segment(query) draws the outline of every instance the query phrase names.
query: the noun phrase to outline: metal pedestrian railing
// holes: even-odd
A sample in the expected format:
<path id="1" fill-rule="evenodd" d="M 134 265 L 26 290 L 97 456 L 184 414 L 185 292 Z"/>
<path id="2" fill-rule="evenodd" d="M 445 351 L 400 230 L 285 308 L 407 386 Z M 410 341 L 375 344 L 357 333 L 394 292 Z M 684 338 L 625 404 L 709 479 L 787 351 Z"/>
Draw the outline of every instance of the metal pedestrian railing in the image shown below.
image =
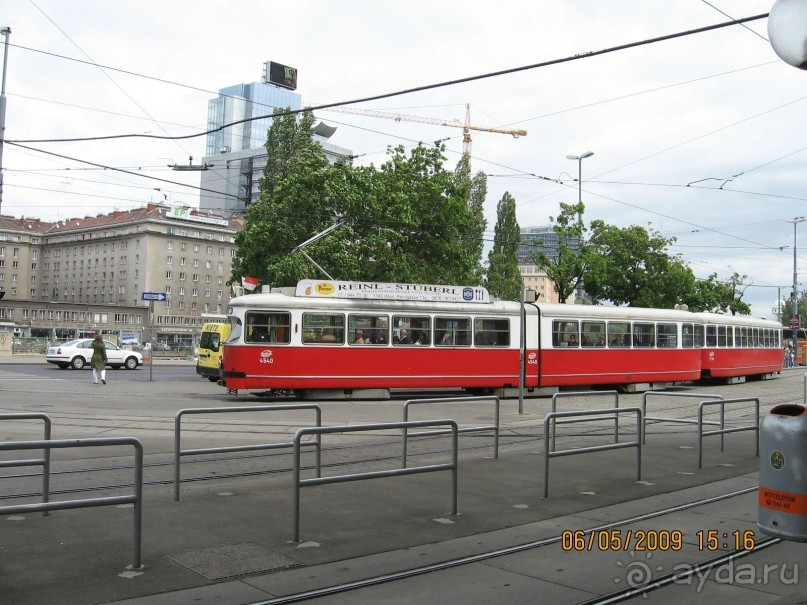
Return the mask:
<path id="1" fill-rule="evenodd" d="M 643 393 L 641 406 L 643 419 L 642 426 L 642 438 L 643 444 L 646 444 L 646 426 L 648 421 L 690 424 L 698 424 L 698 418 L 675 418 L 647 415 L 647 405 L 649 397 L 668 397 L 710 399 L 724 400 L 723 395 L 715 395 L 696 393 L 673 393 L 660 391 L 662 392 L 647 392 Z M 703 424 L 718 425 L 722 429 L 725 425 L 725 420 L 724 407 L 721 407 L 720 416 L 720 421 L 703 421 Z M 721 451 L 723 451 L 724 442 L 721 434 Z"/>
<path id="2" fill-rule="evenodd" d="M 325 427 L 313 427 L 300 429 L 294 434 L 293 475 L 293 542 L 299 542 L 300 510 L 300 489 L 304 487 L 360 480 L 434 472 L 450 470 L 452 474 L 452 515 L 457 515 L 458 449 L 458 425 L 453 419 L 436 420 Z M 451 462 L 447 463 L 386 470 L 365 472 L 347 475 L 302 479 L 300 462 L 301 440 L 305 435 L 315 435 L 319 437 L 324 434 L 363 432 L 396 429 L 413 429 L 438 426 L 449 426 L 452 437 Z"/>
<path id="3" fill-rule="evenodd" d="M 551 414 L 557 413 L 557 401 L 560 399 L 586 397 L 612 397 L 614 400 L 614 408 L 619 408 L 619 393 L 613 389 L 608 391 L 592 391 L 555 393 L 552 398 L 551 407 Z M 579 419 L 555 422 L 553 418 L 551 447 L 554 452 L 555 447 L 556 429 L 556 424 L 560 424 L 585 422 L 589 419 Z M 614 414 L 614 443 L 619 443 L 619 421 L 618 414 Z"/>
<path id="4" fill-rule="evenodd" d="M 142 495 L 143 473 L 143 447 L 139 439 L 127 437 L 119 438 L 94 438 L 88 439 L 0 442 L 0 451 L 10 451 L 36 449 L 73 448 L 130 445 L 135 449 L 134 479 L 134 493 L 130 495 L 90 498 L 75 500 L 47 502 L 18 505 L 0 506 L 0 515 L 21 514 L 32 512 L 73 509 L 91 507 L 126 504 L 134 504 L 133 543 L 133 560 L 132 569 L 140 569 L 141 563 L 142 518 L 143 499 Z"/>
<path id="5" fill-rule="evenodd" d="M 565 412 L 552 412 L 545 417 L 544 424 L 544 488 L 543 497 L 548 499 L 549 481 L 549 459 L 553 457 L 567 456 L 592 452 L 633 447 L 637 448 L 637 481 L 641 480 L 641 428 L 642 424 L 641 417 L 641 409 L 637 407 L 626 407 L 601 410 L 575 411 Z M 635 441 L 577 448 L 568 450 L 555 451 L 553 446 L 553 451 L 548 450 L 550 425 L 554 426 L 555 418 L 577 418 L 577 422 L 591 421 L 600 416 L 618 416 L 622 414 L 636 414 L 636 437 Z"/>
<path id="6" fill-rule="evenodd" d="M 702 468 L 703 437 L 714 435 L 721 435 L 721 441 L 724 434 L 751 430 L 755 431 L 755 440 L 756 456 L 759 457 L 759 450 L 760 404 L 758 398 L 738 398 L 736 399 L 726 399 L 715 401 L 703 401 L 699 404 L 698 413 L 698 469 Z M 717 430 L 707 431 L 703 432 L 703 425 L 707 423 L 703 419 L 703 412 L 705 407 L 717 405 L 721 405 L 721 423 L 724 415 L 724 408 L 726 404 L 746 403 L 753 402 L 755 411 L 754 424 L 743 426 L 726 428 L 721 424 L 721 428 Z"/>
<path id="7" fill-rule="evenodd" d="M 29 466 L 43 466 L 42 502 L 46 503 L 49 501 L 50 483 L 50 449 L 44 447 L 43 456 L 37 459 L 18 460 L 0 461 L 0 468 L 7 468 Z M 27 420 L 32 419 L 43 420 L 44 424 L 44 431 L 43 440 L 47 441 L 51 440 L 52 423 L 50 418 L 47 414 L 41 413 L 5 413 L 0 415 L 0 422 L 11 420 Z M 48 516 L 48 511 L 43 511 L 43 516 Z"/>
<path id="8" fill-rule="evenodd" d="M 403 423 L 409 422 L 409 408 L 414 405 L 429 404 L 437 404 L 478 403 L 489 401 L 494 403 L 494 425 L 458 428 L 458 433 L 493 431 L 494 437 L 493 457 L 498 459 L 499 451 L 500 421 L 500 399 L 495 396 L 479 396 L 477 397 L 465 397 L 418 399 L 406 401 L 403 406 Z M 452 433 L 450 429 L 409 433 L 406 426 L 403 430 L 402 455 L 402 467 L 407 468 L 408 444 L 408 437 L 439 435 Z"/>
<path id="9" fill-rule="evenodd" d="M 204 454 L 291 448 L 295 445 L 291 442 L 231 446 L 223 447 L 189 449 L 181 450 L 181 423 L 183 416 L 190 415 L 253 412 L 266 412 L 300 410 L 314 410 L 316 426 L 320 428 L 322 416 L 321 407 L 315 404 L 295 404 L 293 405 L 250 406 L 238 407 L 202 408 L 190 408 L 179 410 L 176 414 L 175 419 L 174 476 L 174 501 L 180 501 L 180 460 L 182 456 L 187 456 Z M 320 451 L 320 439 L 317 435 L 317 440 L 307 445 L 313 445 L 316 449 L 316 468 L 317 476 L 320 475 L 321 456 Z"/>

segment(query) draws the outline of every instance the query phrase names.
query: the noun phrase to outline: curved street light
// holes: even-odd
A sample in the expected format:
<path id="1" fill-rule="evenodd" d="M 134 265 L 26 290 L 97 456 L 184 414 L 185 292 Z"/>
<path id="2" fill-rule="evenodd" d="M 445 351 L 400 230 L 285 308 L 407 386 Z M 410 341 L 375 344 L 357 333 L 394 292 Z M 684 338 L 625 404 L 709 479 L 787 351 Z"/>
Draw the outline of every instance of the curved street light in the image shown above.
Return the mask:
<path id="1" fill-rule="evenodd" d="M 587 151 L 579 155 L 566 155 L 567 159 L 572 160 L 578 161 L 578 203 L 582 203 L 582 160 L 594 155 L 594 152 L 590 151 Z M 578 213 L 578 220 L 581 221 L 581 213 Z"/>

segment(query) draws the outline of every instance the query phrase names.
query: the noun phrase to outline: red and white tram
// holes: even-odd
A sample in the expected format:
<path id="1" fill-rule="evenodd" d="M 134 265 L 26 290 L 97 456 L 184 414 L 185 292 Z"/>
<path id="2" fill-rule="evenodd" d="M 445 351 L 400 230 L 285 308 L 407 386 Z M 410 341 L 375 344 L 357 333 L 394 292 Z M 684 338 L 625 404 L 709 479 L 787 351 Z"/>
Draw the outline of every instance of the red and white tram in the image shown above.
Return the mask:
<path id="1" fill-rule="evenodd" d="M 477 392 L 519 387 L 522 311 L 518 302 L 491 300 L 484 288 L 471 287 L 302 280 L 295 289 L 232 298 L 229 311 L 233 329 L 222 350 L 222 384 L 232 390 L 284 390 L 305 391 L 451 387 Z M 750 318 L 670 310 L 533 303 L 524 305 L 525 388 L 557 387 L 655 385 L 714 378 L 769 377 L 783 369 L 781 326 L 775 322 Z"/>

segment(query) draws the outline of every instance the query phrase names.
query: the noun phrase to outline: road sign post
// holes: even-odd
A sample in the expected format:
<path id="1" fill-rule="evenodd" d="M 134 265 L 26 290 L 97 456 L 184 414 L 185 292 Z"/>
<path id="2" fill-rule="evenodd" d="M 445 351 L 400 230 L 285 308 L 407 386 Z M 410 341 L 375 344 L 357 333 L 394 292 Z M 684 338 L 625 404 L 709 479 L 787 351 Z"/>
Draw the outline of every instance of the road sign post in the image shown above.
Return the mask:
<path id="1" fill-rule="evenodd" d="M 149 368 L 149 381 L 152 381 L 154 354 L 154 339 L 153 335 L 154 325 L 154 302 L 167 302 L 167 294 L 164 292 L 142 292 L 141 296 L 141 300 L 149 302 L 149 339 L 148 341 L 150 350 L 149 359 L 150 357 Z"/>

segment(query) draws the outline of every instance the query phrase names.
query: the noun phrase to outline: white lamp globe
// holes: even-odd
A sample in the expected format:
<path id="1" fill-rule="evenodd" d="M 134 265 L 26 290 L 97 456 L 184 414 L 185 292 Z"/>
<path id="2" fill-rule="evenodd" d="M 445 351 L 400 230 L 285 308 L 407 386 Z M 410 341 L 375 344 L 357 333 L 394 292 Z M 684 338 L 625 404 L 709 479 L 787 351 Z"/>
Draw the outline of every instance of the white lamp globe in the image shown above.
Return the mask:
<path id="1" fill-rule="evenodd" d="M 769 13 L 768 22 L 768 35 L 774 51 L 785 62 L 800 69 L 807 69 L 807 0 L 776 0 Z"/>

